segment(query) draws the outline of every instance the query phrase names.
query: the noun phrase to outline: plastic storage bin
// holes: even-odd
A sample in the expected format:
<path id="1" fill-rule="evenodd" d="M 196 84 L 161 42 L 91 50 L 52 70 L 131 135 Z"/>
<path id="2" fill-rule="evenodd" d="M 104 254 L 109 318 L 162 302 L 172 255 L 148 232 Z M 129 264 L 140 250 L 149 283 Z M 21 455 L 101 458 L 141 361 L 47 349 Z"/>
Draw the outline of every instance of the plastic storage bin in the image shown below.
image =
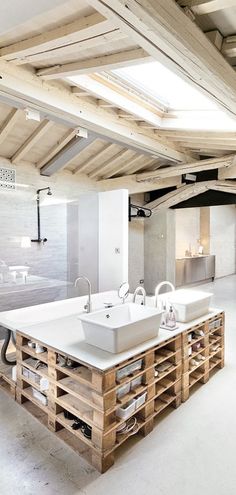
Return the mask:
<path id="1" fill-rule="evenodd" d="M 125 384 L 120 387 L 119 388 L 116 393 L 118 399 L 122 398 L 124 396 L 129 393 L 131 384 L 130 382 Z"/>
<path id="2" fill-rule="evenodd" d="M 131 386 L 131 390 L 133 390 L 138 387 L 142 384 L 142 376 L 139 376 L 137 377 L 131 381 L 130 386 Z"/>
<path id="3" fill-rule="evenodd" d="M 116 371 L 116 379 L 119 380 L 120 380 L 128 376 L 141 369 L 142 367 L 142 359 L 139 359 L 133 363 L 122 368 Z"/>
<path id="4" fill-rule="evenodd" d="M 145 392 L 143 393 L 136 398 L 135 404 L 135 408 L 137 409 L 143 405 L 145 403 L 147 395 L 147 392 Z"/>
<path id="5" fill-rule="evenodd" d="M 135 412 L 136 406 L 136 400 L 132 399 L 133 400 L 128 401 L 124 406 L 120 407 L 116 410 L 116 415 L 121 419 L 125 420 L 131 415 Z"/>
<path id="6" fill-rule="evenodd" d="M 36 399 L 44 405 L 47 406 L 48 402 L 48 398 L 37 390 L 32 387 L 31 387 L 33 395 Z"/>

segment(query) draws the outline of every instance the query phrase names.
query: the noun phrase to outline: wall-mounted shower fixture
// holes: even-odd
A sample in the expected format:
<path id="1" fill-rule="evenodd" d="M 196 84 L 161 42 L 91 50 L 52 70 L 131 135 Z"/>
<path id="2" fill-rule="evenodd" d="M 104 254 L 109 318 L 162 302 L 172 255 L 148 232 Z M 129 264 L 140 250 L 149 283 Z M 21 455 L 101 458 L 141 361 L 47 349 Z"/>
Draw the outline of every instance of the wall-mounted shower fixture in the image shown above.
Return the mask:
<path id="1" fill-rule="evenodd" d="M 132 218 L 150 218 L 152 214 L 152 210 L 148 208 L 139 206 L 132 204 L 130 198 L 129 199 L 129 220 L 130 222 Z M 137 210 L 135 214 L 132 214 L 132 209 L 133 209 Z"/>
<path id="2" fill-rule="evenodd" d="M 37 207 L 37 225 L 38 235 L 37 239 L 31 239 L 31 242 L 41 243 L 45 244 L 43 243 L 47 242 L 47 238 L 41 238 L 41 226 L 40 207 L 40 195 L 41 191 L 46 191 L 47 189 L 47 195 L 52 195 L 52 193 L 50 187 L 46 187 L 37 190 L 37 195 L 36 199 Z"/>

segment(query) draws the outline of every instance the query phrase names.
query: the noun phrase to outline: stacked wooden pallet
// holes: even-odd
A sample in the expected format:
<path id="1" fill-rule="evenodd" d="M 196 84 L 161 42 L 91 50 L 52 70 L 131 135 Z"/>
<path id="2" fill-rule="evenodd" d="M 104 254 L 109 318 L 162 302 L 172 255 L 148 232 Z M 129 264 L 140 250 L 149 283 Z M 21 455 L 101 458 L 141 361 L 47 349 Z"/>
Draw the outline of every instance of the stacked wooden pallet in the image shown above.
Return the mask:
<path id="1" fill-rule="evenodd" d="M 209 380 L 210 374 L 215 368 L 222 368 L 224 365 L 224 313 L 219 313 L 217 316 L 182 333 L 182 353 L 183 357 L 182 370 L 182 401 L 186 401 L 189 397 L 190 392 L 193 386 L 197 383 L 205 383 Z"/>
<path id="2" fill-rule="evenodd" d="M 30 337 L 22 333 L 17 333 L 17 379 L 16 400 L 60 438 L 81 454 L 100 472 L 105 472 L 114 462 L 115 451 L 133 434 L 139 433 L 144 436 L 152 431 L 155 418 L 169 407 L 176 408 L 189 397 L 189 393 L 195 382 L 207 382 L 213 369 L 224 367 L 224 313 L 219 313 L 216 317 L 207 320 L 201 324 L 164 341 L 148 350 L 104 372 L 70 357 L 70 362 L 64 363 L 68 356 L 63 355 L 56 350 L 45 346 L 45 351 L 39 354 L 29 345 Z M 91 436 L 84 436 L 83 428 L 74 429 L 75 418 L 87 425 L 91 432 Z M 195 367 L 191 361 L 201 354 L 202 358 Z M 42 390 L 42 385 L 46 380 L 47 388 Z M 123 430 L 131 424 L 135 427 Z"/>

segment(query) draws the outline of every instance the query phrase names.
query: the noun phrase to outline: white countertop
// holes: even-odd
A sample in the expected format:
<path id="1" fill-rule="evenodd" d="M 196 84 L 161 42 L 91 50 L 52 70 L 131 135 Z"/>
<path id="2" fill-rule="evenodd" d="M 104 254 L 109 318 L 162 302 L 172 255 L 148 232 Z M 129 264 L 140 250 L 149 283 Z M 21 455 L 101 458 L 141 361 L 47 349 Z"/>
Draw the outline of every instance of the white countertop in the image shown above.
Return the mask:
<path id="1" fill-rule="evenodd" d="M 82 297 L 74 298 L 6 312 L 0 312 L 0 324 L 15 331 L 19 330 L 33 340 L 39 341 L 46 346 L 51 347 L 60 353 L 66 354 L 73 358 L 100 370 L 104 371 L 156 345 L 214 316 L 222 310 L 220 309 L 210 309 L 209 313 L 199 318 L 187 323 L 179 323 L 177 329 L 173 331 L 160 329 L 158 337 L 147 341 L 127 351 L 117 354 L 110 353 L 90 345 L 85 342 L 82 326 L 78 316 L 83 310 L 83 306 L 87 300 L 87 295 Z M 92 306 L 93 310 L 103 308 L 104 302 L 111 302 L 118 305 L 120 302 L 116 290 L 102 293 L 92 295 Z M 147 297 L 147 305 L 154 306 L 154 297 Z M 132 295 L 129 295 L 128 301 L 132 300 Z"/>

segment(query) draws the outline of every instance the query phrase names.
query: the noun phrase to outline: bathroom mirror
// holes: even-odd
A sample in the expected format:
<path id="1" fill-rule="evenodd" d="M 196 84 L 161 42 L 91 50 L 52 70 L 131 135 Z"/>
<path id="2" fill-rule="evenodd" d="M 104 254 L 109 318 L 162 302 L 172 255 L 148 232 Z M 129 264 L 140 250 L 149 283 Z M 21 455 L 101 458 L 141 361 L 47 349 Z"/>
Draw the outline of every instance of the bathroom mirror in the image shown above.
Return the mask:
<path id="1" fill-rule="evenodd" d="M 129 284 L 128 282 L 124 282 L 120 287 L 118 291 L 118 295 L 120 299 L 124 302 L 127 297 L 128 297 L 129 291 Z"/>

